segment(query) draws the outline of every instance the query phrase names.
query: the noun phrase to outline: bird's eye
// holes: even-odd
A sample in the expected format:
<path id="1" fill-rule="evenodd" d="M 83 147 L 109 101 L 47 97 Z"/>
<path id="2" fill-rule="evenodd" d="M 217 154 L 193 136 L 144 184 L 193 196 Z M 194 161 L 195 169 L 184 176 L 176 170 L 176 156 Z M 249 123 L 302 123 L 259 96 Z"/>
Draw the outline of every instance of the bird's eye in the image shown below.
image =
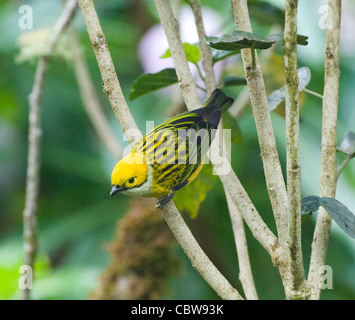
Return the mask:
<path id="1" fill-rule="evenodd" d="M 132 177 L 129 179 L 129 182 L 130 184 L 134 183 L 135 179 L 136 178 Z"/>

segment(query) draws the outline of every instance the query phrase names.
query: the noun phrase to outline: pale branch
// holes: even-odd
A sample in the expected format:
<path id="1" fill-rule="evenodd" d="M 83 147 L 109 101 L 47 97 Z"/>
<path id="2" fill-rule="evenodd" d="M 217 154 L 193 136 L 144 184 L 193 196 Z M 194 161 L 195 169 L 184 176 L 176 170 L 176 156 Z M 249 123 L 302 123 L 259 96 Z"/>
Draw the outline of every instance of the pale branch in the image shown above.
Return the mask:
<path id="1" fill-rule="evenodd" d="M 206 34 L 205 32 L 204 25 L 202 17 L 202 12 L 201 7 L 200 0 L 190 0 L 191 7 L 194 15 L 195 21 L 196 26 L 198 34 L 203 68 L 205 72 L 206 88 L 208 97 L 216 87 L 215 75 L 214 74 L 212 60 L 212 52 L 206 42 L 204 38 Z"/>
<path id="2" fill-rule="evenodd" d="M 252 54 L 250 49 L 243 49 L 241 53 L 243 61 L 245 73 L 249 90 L 249 93 L 258 134 L 259 141 L 268 191 L 275 217 L 278 232 L 281 244 L 287 239 L 287 201 L 288 203 L 285 184 L 279 159 L 270 115 L 264 81 L 261 69 L 255 51 L 255 67 L 252 62 Z M 238 30 L 252 32 L 246 0 L 231 0 L 236 25 Z"/>
<path id="3" fill-rule="evenodd" d="M 224 186 L 224 191 L 225 193 L 230 217 L 235 241 L 238 259 L 239 268 L 240 272 L 239 275 L 239 279 L 242 285 L 247 300 L 258 300 L 258 296 L 253 278 L 251 266 L 249 256 L 246 236 L 244 228 L 243 218 L 236 204 L 234 203 Z M 219 129 L 221 134 L 219 136 L 220 141 L 224 141 L 219 145 L 223 145 L 223 150 L 219 147 L 219 154 L 227 158 L 229 154 L 225 139 L 224 138 L 222 129 L 223 129 L 222 125 Z"/>
<path id="4" fill-rule="evenodd" d="M 38 245 L 37 240 L 37 213 L 40 177 L 40 160 L 41 154 L 40 150 L 41 138 L 41 102 L 43 94 L 44 84 L 46 74 L 49 61 L 53 52 L 55 45 L 60 35 L 66 28 L 73 17 L 76 6 L 76 0 L 68 0 L 65 5 L 59 18 L 55 24 L 51 33 L 47 44 L 48 48 L 46 55 L 40 58 L 37 66 L 32 90 L 28 98 L 29 106 L 29 132 L 28 139 L 29 143 L 28 152 L 27 175 L 26 182 L 26 194 L 25 207 L 23 213 L 24 260 L 24 264 L 29 266 L 33 269 L 35 259 Z M 25 300 L 30 299 L 30 291 L 27 287 L 21 291 L 21 298 Z"/>
<path id="5" fill-rule="evenodd" d="M 233 288 L 220 272 L 209 259 L 200 247 L 196 240 L 187 226 L 178 210 L 172 200 L 167 205 L 160 209 L 164 218 L 178 242 L 190 260 L 193 266 L 201 275 L 204 279 L 216 292 L 223 300 L 240 300 L 244 299 L 240 295 L 237 290 Z"/>
<path id="6" fill-rule="evenodd" d="M 175 66 L 179 66 L 176 71 L 180 88 L 187 107 L 189 110 L 196 109 L 201 107 L 201 102 L 191 73 L 188 64 L 182 42 L 180 37 L 178 23 L 173 14 L 169 1 L 163 0 L 154 0 L 161 22 L 163 28 L 169 45 L 170 50 Z"/>
<path id="7" fill-rule="evenodd" d="M 278 239 L 271 231 L 262 219 L 256 209 L 228 161 L 225 157 L 221 157 L 219 161 L 211 157 L 211 161 L 223 185 L 223 186 L 238 209 L 253 235 L 260 243 L 270 255 L 275 265 L 278 265 L 280 256 Z M 216 141 L 217 135 L 215 139 Z"/>
<path id="8" fill-rule="evenodd" d="M 119 121 L 125 134 L 138 130 L 123 95 L 115 70 L 105 37 L 103 32 L 92 0 L 78 0 L 79 5 L 83 16 L 90 39 L 92 44 L 104 84 L 104 90 Z M 218 294 L 222 299 L 243 299 L 240 295 L 222 275 L 209 259 L 197 243 L 173 202 L 172 201 L 160 210 L 163 216 L 177 240 L 187 255 L 190 259 L 192 264 L 196 269 Z M 133 136 L 129 143 L 134 143 Z M 126 119 L 130 123 L 125 123 Z"/>
<path id="9" fill-rule="evenodd" d="M 278 243 L 277 239 L 267 226 L 258 213 L 250 199 L 233 170 L 229 162 L 225 157 L 220 155 L 217 139 L 215 138 L 210 151 L 210 159 L 225 188 L 230 195 L 232 200 L 237 206 L 248 226 L 251 230 L 254 236 L 271 255 L 274 262 L 278 263 Z M 201 107 L 201 102 L 195 102 L 197 95 L 196 87 L 193 80 L 179 34 L 179 29 L 178 24 L 173 15 L 169 2 L 165 0 L 155 0 L 156 5 L 170 48 L 177 74 L 184 75 L 186 82 L 179 82 L 182 93 L 188 109 L 191 110 Z"/>
<path id="10" fill-rule="evenodd" d="M 124 155 L 121 147 L 117 140 L 113 138 L 115 135 L 107 118 L 103 110 L 89 72 L 86 59 L 81 48 L 76 34 L 74 30 L 71 30 L 71 46 L 73 53 L 73 67 L 84 108 L 98 136 L 106 147 L 108 149 L 115 159 L 120 159 Z"/>
<path id="11" fill-rule="evenodd" d="M 339 58 L 340 36 L 341 6 L 341 0 L 329 0 L 328 5 L 327 22 L 330 27 L 326 31 L 325 56 L 325 75 L 323 97 L 322 134 L 321 149 L 321 179 L 320 196 L 335 197 L 337 178 L 336 139 L 338 106 L 339 84 Z M 321 277 L 320 268 L 324 266 L 325 262 L 329 239 L 331 223 L 332 219 L 324 209 L 320 206 L 313 238 L 310 266 L 308 280 L 311 287 L 311 299 L 319 299 L 321 291 L 320 281 Z"/>
<path id="12" fill-rule="evenodd" d="M 302 250 L 301 237 L 301 170 L 299 150 L 299 99 L 298 86 L 297 63 L 297 0 L 287 0 L 285 10 L 285 19 L 284 42 L 283 48 L 284 52 L 284 59 L 286 86 L 285 108 L 286 112 L 286 148 L 287 170 L 288 217 L 288 228 L 289 232 L 288 239 L 288 245 L 290 252 L 290 281 L 288 289 L 288 298 L 293 299 L 307 298 L 310 294 L 308 285 L 307 285 L 304 274 Z"/>
<path id="13" fill-rule="evenodd" d="M 225 192 L 235 240 L 238 258 L 239 269 L 240 269 L 239 279 L 242 285 L 245 295 L 248 300 L 257 300 L 258 298 L 252 273 L 249 257 L 247 244 L 242 217 L 238 209 L 227 192 Z M 205 73 L 205 79 L 208 97 L 216 87 L 215 75 L 213 69 L 212 52 L 210 48 L 207 44 L 204 38 L 206 34 L 205 33 L 204 25 L 202 17 L 202 12 L 200 0 L 191 0 L 190 3 L 194 16 L 199 39 L 199 43 L 201 51 L 202 63 Z M 220 140 L 224 142 L 223 135 L 223 127 L 222 120 L 219 126 L 220 132 Z M 224 144 L 224 151 L 226 156 L 227 149 Z"/>
<path id="14" fill-rule="evenodd" d="M 250 100 L 249 96 L 249 92 L 248 87 L 246 87 L 242 89 L 238 96 L 238 97 L 232 107 L 229 109 L 232 116 L 237 119 L 246 109 L 249 105 Z"/>
<path id="15" fill-rule="evenodd" d="M 106 39 L 98 19 L 96 11 L 94 7 L 93 1 L 77 0 L 84 19 L 89 36 L 103 80 L 103 90 L 106 94 L 116 117 L 129 143 L 132 144 L 142 137 L 142 135 L 137 126 L 134 119 L 131 114 L 125 98 L 121 89 L 109 50 Z"/>
<path id="16" fill-rule="evenodd" d="M 231 220 L 234 237 L 237 251 L 239 268 L 240 272 L 239 275 L 239 279 L 241 283 L 247 300 L 258 300 L 258 297 L 253 277 L 249 256 L 246 238 L 242 217 L 237 207 L 232 200 L 227 192 L 225 192 Z"/>
<path id="17" fill-rule="evenodd" d="M 29 99 L 29 127 L 28 140 L 29 144 L 28 151 L 26 187 L 26 192 L 25 207 L 23 213 L 24 262 L 24 264 L 33 268 L 38 246 L 37 237 L 37 213 L 40 173 L 40 160 L 41 126 L 40 101 L 43 93 L 44 78 L 47 70 L 47 63 L 44 59 L 40 59 L 36 69 L 35 81 Z M 22 290 L 21 295 L 22 299 L 26 300 L 30 299 L 30 291 L 27 287 Z"/>
<path id="18" fill-rule="evenodd" d="M 279 261 L 279 270 L 285 286 L 288 281 L 289 275 L 289 256 L 287 247 L 288 229 L 288 221 L 287 217 L 288 209 L 288 200 L 285 183 L 277 150 L 268 104 L 264 81 L 260 65 L 255 50 L 246 49 L 242 49 L 241 52 L 246 77 L 257 130 L 267 187 L 275 219 L 280 245 L 281 255 L 278 257 L 284 261 Z M 237 29 L 243 31 L 252 32 L 248 9 L 246 0 L 231 0 L 235 20 Z"/>

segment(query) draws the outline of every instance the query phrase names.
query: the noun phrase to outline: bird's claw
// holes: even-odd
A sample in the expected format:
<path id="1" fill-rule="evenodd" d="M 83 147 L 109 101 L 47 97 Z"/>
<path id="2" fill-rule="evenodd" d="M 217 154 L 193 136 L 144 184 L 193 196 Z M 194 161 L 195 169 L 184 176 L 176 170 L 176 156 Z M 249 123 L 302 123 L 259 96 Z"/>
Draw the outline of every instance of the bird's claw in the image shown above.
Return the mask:
<path id="1" fill-rule="evenodd" d="M 171 201 L 171 200 L 174 196 L 174 193 L 173 193 L 171 194 L 170 194 L 166 196 L 160 198 L 156 200 L 157 205 L 155 207 L 156 209 L 164 207 L 167 203 Z"/>

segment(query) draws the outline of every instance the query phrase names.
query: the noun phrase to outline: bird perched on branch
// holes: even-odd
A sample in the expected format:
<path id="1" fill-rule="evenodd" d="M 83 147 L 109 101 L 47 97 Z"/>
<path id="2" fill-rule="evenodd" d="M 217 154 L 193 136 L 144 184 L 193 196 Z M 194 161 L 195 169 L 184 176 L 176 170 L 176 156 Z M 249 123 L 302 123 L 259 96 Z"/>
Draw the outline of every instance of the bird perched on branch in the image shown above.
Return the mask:
<path id="1" fill-rule="evenodd" d="M 173 198 L 175 192 L 187 185 L 196 177 L 201 169 L 205 157 L 215 135 L 222 114 L 233 104 L 234 100 L 224 94 L 222 90 L 216 88 L 202 108 L 176 115 L 155 128 L 140 139 L 126 156 L 117 163 L 113 170 L 111 178 L 112 186 L 110 197 L 119 192 L 126 194 L 139 195 L 158 198 L 156 208 L 162 207 Z"/>

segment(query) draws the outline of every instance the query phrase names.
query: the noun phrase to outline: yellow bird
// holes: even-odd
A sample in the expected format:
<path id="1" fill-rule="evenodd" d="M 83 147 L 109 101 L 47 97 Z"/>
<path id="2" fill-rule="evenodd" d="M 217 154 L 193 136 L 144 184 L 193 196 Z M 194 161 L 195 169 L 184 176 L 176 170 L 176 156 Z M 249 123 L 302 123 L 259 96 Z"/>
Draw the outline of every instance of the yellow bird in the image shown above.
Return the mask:
<path id="1" fill-rule="evenodd" d="M 125 194 L 138 195 L 158 198 L 156 208 L 162 207 L 173 198 L 174 193 L 194 180 L 201 169 L 205 157 L 213 139 L 222 115 L 235 101 L 224 94 L 222 90 L 216 88 L 202 108 L 176 115 L 155 128 L 139 140 L 125 157 L 118 162 L 114 168 L 111 176 L 112 188 L 110 197 L 119 192 Z"/>

